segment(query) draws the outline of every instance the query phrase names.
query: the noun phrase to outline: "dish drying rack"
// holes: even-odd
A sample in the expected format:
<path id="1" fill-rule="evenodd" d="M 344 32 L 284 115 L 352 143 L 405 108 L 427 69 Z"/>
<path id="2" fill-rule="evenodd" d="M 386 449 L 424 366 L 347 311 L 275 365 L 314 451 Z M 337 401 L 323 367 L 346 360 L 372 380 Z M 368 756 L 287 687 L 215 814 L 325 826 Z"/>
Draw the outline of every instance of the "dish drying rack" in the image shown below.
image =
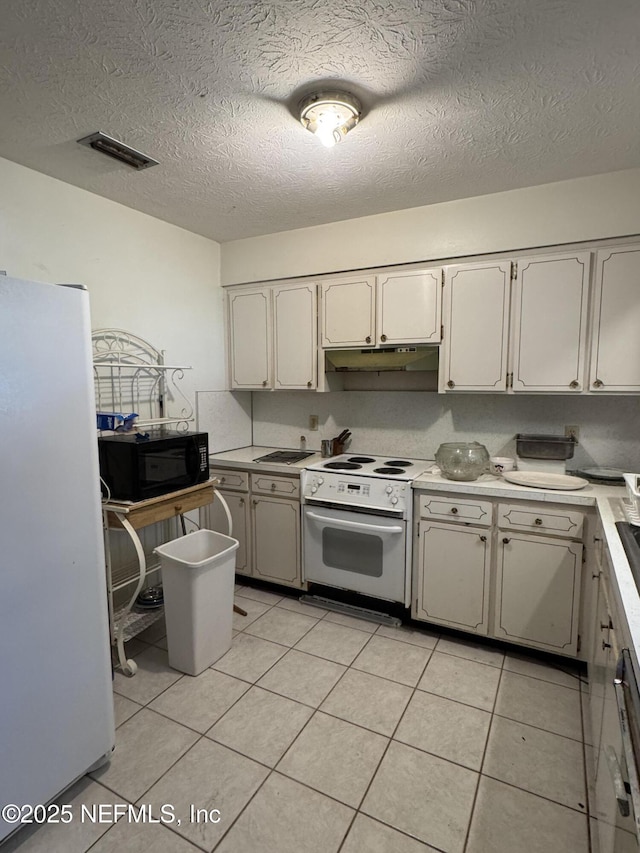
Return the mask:
<path id="1" fill-rule="evenodd" d="M 192 367 L 165 364 L 164 353 L 142 338 L 120 329 L 99 329 L 92 333 L 93 364 L 96 404 L 97 411 L 124 413 L 133 412 L 139 414 L 135 424 L 138 428 L 171 426 L 180 431 L 186 431 L 194 418 L 193 406 L 179 387 L 179 383 L 184 377 L 184 372 Z"/>

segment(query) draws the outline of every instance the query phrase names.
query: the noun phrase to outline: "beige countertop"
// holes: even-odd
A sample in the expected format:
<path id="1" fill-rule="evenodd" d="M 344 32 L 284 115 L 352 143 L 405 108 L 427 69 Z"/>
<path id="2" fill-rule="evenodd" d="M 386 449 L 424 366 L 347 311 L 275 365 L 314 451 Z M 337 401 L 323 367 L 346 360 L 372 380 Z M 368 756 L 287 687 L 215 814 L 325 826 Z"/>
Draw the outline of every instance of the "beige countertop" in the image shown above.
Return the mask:
<path id="1" fill-rule="evenodd" d="M 300 448 L 283 448 L 259 446 L 248 446 L 209 455 L 210 467 L 214 468 L 219 467 L 240 469 L 252 471 L 267 471 L 291 475 L 298 473 L 310 464 L 322 461 L 322 457 L 319 452 L 315 452 L 310 456 L 296 463 L 285 464 L 272 462 L 255 462 L 255 459 L 272 452 L 286 449 L 301 450 Z"/>
<path id="2" fill-rule="evenodd" d="M 498 476 L 484 474 L 474 481 L 455 481 L 444 478 L 441 474 L 424 473 L 412 482 L 413 489 L 445 491 L 461 494 L 522 499 L 578 505 L 594 506 L 599 499 L 623 497 L 627 494 L 624 486 L 609 486 L 589 484 L 583 488 L 572 490 L 542 489 L 522 486 L 510 483 Z"/>

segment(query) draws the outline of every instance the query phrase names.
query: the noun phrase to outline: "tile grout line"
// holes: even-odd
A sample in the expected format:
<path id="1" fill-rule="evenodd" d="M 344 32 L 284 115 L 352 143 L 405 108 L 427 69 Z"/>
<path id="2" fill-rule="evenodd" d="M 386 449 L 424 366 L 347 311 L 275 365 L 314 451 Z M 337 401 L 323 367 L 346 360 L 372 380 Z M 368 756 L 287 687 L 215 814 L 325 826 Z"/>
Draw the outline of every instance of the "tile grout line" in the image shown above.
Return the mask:
<path id="1" fill-rule="evenodd" d="M 494 698 L 489 725 L 487 732 L 485 743 L 478 773 L 476 785 L 466 830 L 463 846 L 463 853 L 466 853 L 469 842 L 471 829 L 478 799 L 479 789 L 483 774 L 483 769 L 494 719 L 496 706 L 504 672 L 504 664 L 506 660 L 506 655 L 504 656 Z"/>
<path id="2" fill-rule="evenodd" d="M 586 730 L 582 683 L 581 681 L 580 694 L 580 710 L 582 734 L 583 777 L 585 791 L 586 803 L 587 837 L 589 853 L 593 850 L 591 811 L 591 798 L 589 784 L 589 774 L 587 768 L 587 757 Z M 588 691 L 585 691 L 585 697 L 588 701 Z"/>
<path id="3" fill-rule="evenodd" d="M 380 758 L 372 775 L 356 810 L 350 826 L 345 835 L 338 851 L 340 853 L 348 835 L 358 814 L 362 814 L 373 819 L 366 812 L 362 812 L 361 808 L 365 801 L 373 783 L 388 752 L 393 741 L 396 733 L 417 690 L 417 686 L 422 678 L 432 658 L 435 648 L 429 651 L 429 655 L 417 678 L 407 702 L 391 734 L 388 738 L 387 744 Z M 383 821 L 378 821 L 380 822 L 390 826 Z M 415 839 L 422 843 L 421 839 Z"/>

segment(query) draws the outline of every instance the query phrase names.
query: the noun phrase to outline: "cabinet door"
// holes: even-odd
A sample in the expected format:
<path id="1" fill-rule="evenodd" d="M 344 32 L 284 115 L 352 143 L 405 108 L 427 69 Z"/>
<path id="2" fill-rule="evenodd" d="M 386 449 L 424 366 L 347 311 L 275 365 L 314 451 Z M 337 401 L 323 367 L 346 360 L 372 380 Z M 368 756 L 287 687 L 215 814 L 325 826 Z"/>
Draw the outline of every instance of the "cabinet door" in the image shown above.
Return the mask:
<path id="1" fill-rule="evenodd" d="M 576 655 L 582 556 L 582 544 L 565 540 L 499 531 L 497 569 L 496 605 L 494 636 L 508 641 L 572 656 Z"/>
<path id="2" fill-rule="evenodd" d="M 400 344 L 439 343 L 441 336 L 441 287 L 442 269 L 438 269 L 401 273 L 393 273 L 377 276 L 377 344 L 389 345 Z"/>
<path id="3" fill-rule="evenodd" d="M 363 277 L 364 278 L 325 281 L 322 285 L 322 333 L 321 340 L 323 348 L 335 348 L 355 346 L 375 346 L 375 276 Z"/>
<path id="4" fill-rule="evenodd" d="M 597 251 L 594 295 L 594 310 L 589 389 L 596 392 L 640 392 L 640 274 L 640 245 Z"/>
<path id="5" fill-rule="evenodd" d="M 445 268 L 444 307 L 444 338 L 441 356 L 440 391 L 506 391 L 510 281 L 511 262 L 502 262 L 453 266 Z"/>
<path id="6" fill-rule="evenodd" d="M 300 555 L 300 502 L 267 497 L 256 497 L 252 499 L 253 576 L 264 580 L 301 588 Z"/>
<path id="7" fill-rule="evenodd" d="M 220 490 L 220 494 L 228 505 L 232 521 L 232 537 L 238 540 L 239 546 L 236 552 L 236 572 L 240 574 L 251 574 L 251 569 L 248 561 L 249 547 L 248 536 L 249 532 L 248 495 Z M 205 520 L 206 528 L 228 535 L 228 520 L 221 502 L 214 497 L 214 502 L 208 506 Z"/>
<path id="8" fill-rule="evenodd" d="M 584 252 L 567 255 L 519 259 L 513 289 L 512 385 L 514 392 L 580 392 L 584 388 L 590 253 Z"/>
<path id="9" fill-rule="evenodd" d="M 274 388 L 283 390 L 300 389 L 315 389 L 317 385 L 317 286 L 313 284 L 302 284 L 294 286 L 273 286 L 274 343 Z"/>
<path id="10" fill-rule="evenodd" d="M 229 291 L 228 296 L 230 367 L 230 384 L 232 389 L 254 389 L 271 387 L 270 353 L 271 349 L 271 323 L 270 292 L 267 288 L 257 291 Z"/>
<path id="11" fill-rule="evenodd" d="M 422 521 L 419 526 L 418 578 L 417 585 L 414 618 L 445 625 L 479 634 L 488 634 L 490 551 L 490 535 L 486 529 Z"/>

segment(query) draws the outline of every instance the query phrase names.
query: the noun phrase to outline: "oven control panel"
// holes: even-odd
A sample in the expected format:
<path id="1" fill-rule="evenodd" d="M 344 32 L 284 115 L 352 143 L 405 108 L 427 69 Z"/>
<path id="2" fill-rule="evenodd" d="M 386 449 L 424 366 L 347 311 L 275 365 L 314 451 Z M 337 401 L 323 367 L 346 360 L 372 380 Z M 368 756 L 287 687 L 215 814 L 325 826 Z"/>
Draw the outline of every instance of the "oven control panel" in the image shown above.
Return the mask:
<path id="1" fill-rule="evenodd" d="M 336 473 L 303 470 L 301 477 L 302 493 L 303 499 L 320 500 L 358 507 L 384 509 L 406 513 L 407 506 L 410 505 L 411 494 L 410 483 L 396 480 L 349 475 L 344 472 Z"/>
<path id="2" fill-rule="evenodd" d="M 337 488 L 337 493 L 345 495 L 364 496 L 368 497 L 370 494 L 370 484 L 357 484 L 343 481 L 338 483 Z"/>

